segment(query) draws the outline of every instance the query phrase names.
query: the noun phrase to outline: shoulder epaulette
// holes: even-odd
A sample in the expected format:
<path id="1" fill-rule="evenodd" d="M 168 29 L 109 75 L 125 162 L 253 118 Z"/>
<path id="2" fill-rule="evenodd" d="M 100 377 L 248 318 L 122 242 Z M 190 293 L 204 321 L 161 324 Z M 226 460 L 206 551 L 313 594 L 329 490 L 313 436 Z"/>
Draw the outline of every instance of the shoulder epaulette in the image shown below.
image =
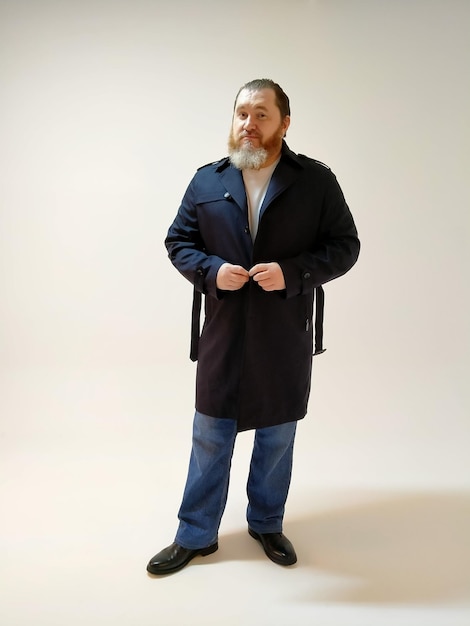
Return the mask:
<path id="1" fill-rule="evenodd" d="M 300 154 L 299 152 L 298 157 L 305 159 L 309 159 L 307 160 L 313 161 L 317 164 L 318 164 L 329 170 L 331 169 L 328 165 L 316 159 L 313 159 L 303 154 Z"/>
<path id="2" fill-rule="evenodd" d="M 197 172 L 198 171 L 204 168 L 214 165 L 218 164 L 221 161 L 214 161 L 201 166 L 197 168 Z"/>
<path id="3" fill-rule="evenodd" d="M 328 165 L 316 159 L 314 159 L 315 163 L 316 163 L 324 167 L 329 170 L 331 169 Z"/>
<path id="4" fill-rule="evenodd" d="M 228 161 L 227 157 L 224 157 L 224 158 L 208 163 L 198 168 L 197 171 L 198 171 L 207 167 L 212 166 L 220 166 L 226 163 L 227 159 Z"/>

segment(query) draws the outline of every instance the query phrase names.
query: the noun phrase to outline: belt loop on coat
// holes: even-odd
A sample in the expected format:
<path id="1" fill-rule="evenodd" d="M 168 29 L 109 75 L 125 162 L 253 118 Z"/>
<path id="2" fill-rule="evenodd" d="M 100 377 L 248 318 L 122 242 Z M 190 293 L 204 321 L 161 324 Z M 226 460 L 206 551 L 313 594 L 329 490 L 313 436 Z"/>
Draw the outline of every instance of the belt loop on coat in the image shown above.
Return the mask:
<path id="1" fill-rule="evenodd" d="M 321 354 L 327 350 L 323 348 L 323 330 L 324 308 L 324 291 L 321 285 L 315 289 L 315 349 L 314 356 Z"/>
<path id="2" fill-rule="evenodd" d="M 197 361 L 198 357 L 198 349 L 200 333 L 200 323 L 201 301 L 202 299 L 201 292 L 194 288 L 193 293 L 192 314 L 191 329 L 191 333 L 190 356 L 191 361 Z"/>

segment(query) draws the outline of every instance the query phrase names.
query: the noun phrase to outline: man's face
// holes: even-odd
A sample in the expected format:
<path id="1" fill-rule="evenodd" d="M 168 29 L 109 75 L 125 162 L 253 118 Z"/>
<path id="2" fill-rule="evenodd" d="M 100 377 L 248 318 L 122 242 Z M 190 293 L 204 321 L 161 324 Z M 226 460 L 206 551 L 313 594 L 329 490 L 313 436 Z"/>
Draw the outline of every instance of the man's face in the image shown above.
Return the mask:
<path id="1" fill-rule="evenodd" d="M 282 140 L 289 126 L 290 120 L 289 115 L 282 119 L 280 111 L 276 103 L 274 90 L 268 88 L 256 91 L 242 90 L 236 101 L 229 141 L 229 150 L 231 155 L 242 157 L 242 163 L 246 162 L 248 168 L 252 157 L 253 168 L 265 167 L 272 164 L 279 156 L 282 145 Z"/>

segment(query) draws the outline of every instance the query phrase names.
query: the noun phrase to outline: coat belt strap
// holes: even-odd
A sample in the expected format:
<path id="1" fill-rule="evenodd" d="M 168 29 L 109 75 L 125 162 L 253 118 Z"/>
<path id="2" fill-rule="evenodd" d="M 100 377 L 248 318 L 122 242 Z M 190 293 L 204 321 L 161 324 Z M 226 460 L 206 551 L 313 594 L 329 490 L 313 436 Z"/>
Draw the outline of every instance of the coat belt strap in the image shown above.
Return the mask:
<path id="1" fill-rule="evenodd" d="M 322 286 L 320 286 L 315 289 L 315 349 L 314 356 L 321 354 L 327 350 L 323 348 L 323 330 L 324 308 L 324 291 Z"/>
<path id="2" fill-rule="evenodd" d="M 202 296 L 201 292 L 194 288 L 193 293 L 192 313 L 191 332 L 190 357 L 191 361 L 197 361 L 198 357 L 198 349 L 200 333 L 200 320 L 201 304 Z"/>

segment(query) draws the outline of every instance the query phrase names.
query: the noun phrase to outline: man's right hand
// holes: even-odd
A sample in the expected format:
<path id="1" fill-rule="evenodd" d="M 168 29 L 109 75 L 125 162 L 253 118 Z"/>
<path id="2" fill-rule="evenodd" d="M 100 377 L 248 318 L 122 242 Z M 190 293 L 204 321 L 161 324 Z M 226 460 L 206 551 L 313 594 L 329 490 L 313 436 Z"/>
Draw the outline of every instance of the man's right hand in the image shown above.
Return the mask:
<path id="1" fill-rule="evenodd" d="M 216 279 L 216 285 L 218 289 L 228 291 L 234 291 L 242 288 L 244 284 L 248 282 L 249 278 L 249 272 L 241 266 L 228 263 L 223 263 L 218 271 Z"/>

